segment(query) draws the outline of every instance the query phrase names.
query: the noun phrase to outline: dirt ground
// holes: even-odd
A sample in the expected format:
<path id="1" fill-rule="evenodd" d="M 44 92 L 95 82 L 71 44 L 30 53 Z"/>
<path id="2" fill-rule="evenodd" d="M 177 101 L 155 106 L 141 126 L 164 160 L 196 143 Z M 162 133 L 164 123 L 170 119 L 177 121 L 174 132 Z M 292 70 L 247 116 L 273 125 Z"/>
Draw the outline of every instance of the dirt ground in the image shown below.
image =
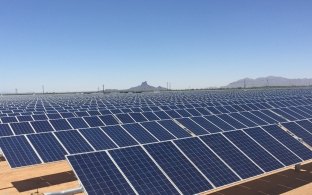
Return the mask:
<path id="1" fill-rule="evenodd" d="M 37 188 L 39 193 L 60 191 L 79 187 L 79 183 L 66 160 L 54 163 L 15 169 L 11 169 L 8 165 L 6 161 L 2 158 L 0 162 L 0 195 L 29 194 L 37 194 Z M 218 191 L 207 193 L 205 194 L 222 195 L 234 195 L 238 194 L 242 195 L 267 194 L 300 195 L 312 195 L 312 162 L 311 162 L 302 166 L 302 172 L 296 172 L 291 168 L 269 175 L 246 182 Z"/>

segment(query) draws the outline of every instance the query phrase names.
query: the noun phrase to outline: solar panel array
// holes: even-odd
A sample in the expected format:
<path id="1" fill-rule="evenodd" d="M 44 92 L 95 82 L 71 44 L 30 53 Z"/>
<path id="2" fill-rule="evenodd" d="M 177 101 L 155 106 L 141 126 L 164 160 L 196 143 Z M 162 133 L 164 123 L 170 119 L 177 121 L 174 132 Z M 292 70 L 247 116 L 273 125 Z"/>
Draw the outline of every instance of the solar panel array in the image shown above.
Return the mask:
<path id="1" fill-rule="evenodd" d="M 0 97 L 0 146 L 7 160 L 12 168 L 64 160 L 66 156 L 88 194 L 106 193 L 111 194 L 138 193 L 161 194 L 167 193 L 178 194 L 193 194 L 209 190 L 272 171 L 287 166 L 293 165 L 312 158 L 312 152 L 309 147 L 312 143 L 312 90 L 306 89 L 286 90 L 215 91 L 183 92 L 174 92 L 116 95 L 72 95 Z"/>

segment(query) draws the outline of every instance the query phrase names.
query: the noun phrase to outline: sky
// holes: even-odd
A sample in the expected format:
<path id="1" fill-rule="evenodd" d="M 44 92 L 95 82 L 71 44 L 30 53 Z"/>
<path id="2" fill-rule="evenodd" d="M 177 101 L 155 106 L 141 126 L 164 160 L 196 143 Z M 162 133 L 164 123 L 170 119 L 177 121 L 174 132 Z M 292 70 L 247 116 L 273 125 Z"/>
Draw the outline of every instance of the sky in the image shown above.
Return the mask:
<path id="1" fill-rule="evenodd" d="M 107 89 L 125 89 L 138 85 L 143 81 L 155 86 L 166 86 L 166 82 L 170 82 L 173 89 L 217 87 L 226 85 L 233 81 L 247 77 L 254 78 L 272 75 L 293 78 L 312 78 L 312 0 L 306 0 L 184 0 L 83 0 L 0 0 L 0 92 L 14 92 L 16 88 L 20 92 L 40 92 L 43 84 L 47 92 L 96 90 L 104 84 Z"/>

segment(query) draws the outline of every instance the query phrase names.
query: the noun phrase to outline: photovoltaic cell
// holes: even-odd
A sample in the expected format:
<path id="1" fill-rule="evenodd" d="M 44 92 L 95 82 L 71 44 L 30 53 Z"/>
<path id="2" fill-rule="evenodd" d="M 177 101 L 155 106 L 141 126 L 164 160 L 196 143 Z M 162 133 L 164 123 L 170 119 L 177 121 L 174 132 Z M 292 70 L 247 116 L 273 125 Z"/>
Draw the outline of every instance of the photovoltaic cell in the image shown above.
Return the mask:
<path id="1" fill-rule="evenodd" d="M 229 168 L 209 149 L 197 138 L 190 138 L 188 139 L 182 139 L 174 141 L 177 145 L 188 157 L 205 175 L 216 187 L 222 186 L 240 180 L 238 176 Z"/>
<path id="2" fill-rule="evenodd" d="M 160 194 L 158 195 L 167 194 L 179 194 L 178 192 L 171 183 L 164 175 L 155 164 L 148 156 L 145 152 L 141 147 L 130 147 L 127 148 L 109 151 L 109 152 L 122 171 L 126 176 L 139 194 Z"/>
<path id="3" fill-rule="evenodd" d="M 2 150 L 4 154 L 6 159 L 9 163 L 12 168 L 13 168 L 32 165 L 41 163 L 41 161 L 27 140 L 24 136 L 12 136 L 10 137 L 4 137 L 0 139 L 0 147 Z"/>
<path id="4" fill-rule="evenodd" d="M 105 115 L 103 116 L 99 116 L 100 119 L 107 125 L 117 125 L 118 123 L 118 122 L 114 117 L 113 115 Z"/>
<path id="5" fill-rule="evenodd" d="M 230 130 L 234 130 L 235 128 L 230 125 L 222 120 L 216 116 L 214 115 L 210 115 L 212 116 L 205 116 L 206 119 L 212 123 L 220 128 L 221 130 L 226 131 Z"/>
<path id="6" fill-rule="evenodd" d="M 286 128 L 297 136 L 299 137 L 305 142 L 311 146 L 312 146 L 312 134 L 303 128 L 299 125 L 294 122 L 291 122 L 287 123 L 282 123 L 283 126 L 286 127 Z"/>
<path id="7" fill-rule="evenodd" d="M 206 130 L 210 132 L 211 133 L 221 132 L 222 130 L 218 127 L 209 121 L 204 118 L 205 117 L 199 116 L 201 117 L 191 117 L 191 120 L 195 121 L 198 124 Z"/>
<path id="8" fill-rule="evenodd" d="M 81 129 L 79 130 L 81 133 L 89 142 L 96 150 L 103 150 L 107 149 L 116 148 L 118 147 L 100 128 L 89 128 L 87 129 Z"/>
<path id="9" fill-rule="evenodd" d="M 89 117 L 84 117 L 85 121 L 89 124 L 90 127 L 96 127 L 105 126 L 103 122 L 96 116 L 91 116 Z"/>
<path id="10" fill-rule="evenodd" d="M 10 125 L 12 129 L 16 135 L 25 134 L 35 133 L 33 129 L 29 123 L 27 122 L 21 122 L 17 123 L 11 123 Z"/>
<path id="11" fill-rule="evenodd" d="M 70 118 L 66 120 L 68 120 L 68 121 L 74 129 L 89 128 L 88 124 L 81 118 Z"/>
<path id="12" fill-rule="evenodd" d="M 59 119 L 55 120 L 50 120 L 50 122 L 56 131 L 57 130 L 69 130 L 73 128 L 69 125 L 69 123 L 64 119 Z"/>
<path id="13" fill-rule="evenodd" d="M 106 152 L 94 152 L 96 153 L 78 154 L 80 155 L 67 156 L 67 158 L 74 170 L 77 176 L 83 185 L 86 192 L 90 195 L 106 194 L 111 195 L 120 195 L 127 194 L 134 195 L 135 193 L 109 157 Z"/>
<path id="14" fill-rule="evenodd" d="M 177 121 L 185 127 L 196 135 L 200 135 L 209 134 L 209 132 L 202 127 L 195 123 L 195 122 L 188 118 L 183 118 L 179 119 L 176 119 Z"/>
<path id="15" fill-rule="evenodd" d="M 53 127 L 52 127 L 48 121 L 32 121 L 34 122 L 30 122 L 33 127 L 37 133 L 41 132 L 45 132 L 54 131 Z"/>
<path id="16" fill-rule="evenodd" d="M 78 132 L 77 130 L 70 130 L 68 131 L 61 131 L 55 132 L 55 134 L 67 150 L 70 154 L 80 153 L 85 152 L 89 152 L 94 150 L 91 147 Z"/>
<path id="17" fill-rule="evenodd" d="M 283 163 L 283 164 L 287 166 L 300 162 L 302 161 L 292 153 L 285 147 L 277 141 L 267 133 L 265 131 L 258 127 L 259 128 L 254 128 L 243 130 L 250 136 L 263 147 L 267 150 Z"/>
<path id="18" fill-rule="evenodd" d="M 0 124 L 0 137 L 3 136 L 8 136 L 13 135 L 13 133 L 9 125 L 7 124 Z"/>
<path id="19" fill-rule="evenodd" d="M 122 125 L 123 128 L 129 133 L 138 141 L 142 144 L 146 143 L 157 142 L 159 141 L 155 138 L 147 131 L 140 125 L 136 123 L 134 124 L 130 124 Z"/>
<path id="20" fill-rule="evenodd" d="M 27 136 L 34 147 L 44 162 L 51 162 L 61 160 L 65 160 L 65 155 L 67 154 L 65 150 L 54 136 L 52 133 L 42 133 L 38 134 L 34 134 L 28 135 Z"/>
<path id="21" fill-rule="evenodd" d="M 188 133 L 181 127 L 174 122 L 175 121 L 169 120 L 159 120 L 161 121 L 157 121 L 157 122 L 170 132 L 178 138 L 190 137 L 191 135 Z"/>
<path id="22" fill-rule="evenodd" d="M 172 135 L 165 129 L 157 123 L 153 121 L 151 122 L 144 122 L 140 124 L 145 128 L 159 140 L 162 141 L 173 139 L 175 139 L 176 138 Z"/>
<path id="23" fill-rule="evenodd" d="M 247 178 L 263 173 L 259 168 L 242 153 L 231 143 L 221 134 L 215 134 L 211 135 L 203 136 L 200 138 L 215 152 L 239 175 L 244 179 Z"/>
<path id="24" fill-rule="evenodd" d="M 188 160 L 171 142 L 161 142 L 163 143 L 145 145 L 145 147 L 149 153 L 166 173 L 169 177 L 175 184 L 180 190 L 184 194 L 193 194 L 202 192 L 213 188 L 210 184 L 200 173 Z"/>
<path id="25" fill-rule="evenodd" d="M 232 132 L 227 132 L 223 134 L 228 138 L 242 151 L 258 165 L 265 171 L 268 172 L 273 170 L 278 169 L 283 167 L 283 165 L 278 161 L 270 154 L 268 152 L 255 142 L 242 131 L 230 131 Z"/>
<path id="26" fill-rule="evenodd" d="M 116 114 L 116 116 L 123 124 L 130 123 L 134 123 L 135 121 L 127 114 Z"/>
<path id="27" fill-rule="evenodd" d="M 110 126 L 104 127 L 102 128 L 109 137 L 120 147 L 130 146 L 134 145 L 138 145 L 138 143 L 124 130 L 121 126 L 117 125 L 118 126 Z"/>

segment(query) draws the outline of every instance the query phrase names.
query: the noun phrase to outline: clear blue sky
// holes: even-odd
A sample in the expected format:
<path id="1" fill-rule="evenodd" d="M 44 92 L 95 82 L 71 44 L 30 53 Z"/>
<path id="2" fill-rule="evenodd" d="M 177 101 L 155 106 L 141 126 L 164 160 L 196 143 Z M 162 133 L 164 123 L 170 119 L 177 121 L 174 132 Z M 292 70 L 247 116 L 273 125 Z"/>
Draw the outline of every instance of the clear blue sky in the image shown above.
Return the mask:
<path id="1" fill-rule="evenodd" d="M 235 80 L 246 77 L 252 78 L 271 75 L 293 78 L 312 77 L 312 0 L 306 0 L 193 0 L 111 0 L 107 1 L 103 0 L 0 0 L 0 92 L 12 92 L 16 88 L 20 91 L 40 91 L 43 83 L 47 91 L 95 90 L 104 83 L 107 88 L 128 88 L 139 84 L 144 80 L 155 86 L 165 86 L 167 81 L 171 82 L 173 88 L 198 88 L 225 85 Z"/>

